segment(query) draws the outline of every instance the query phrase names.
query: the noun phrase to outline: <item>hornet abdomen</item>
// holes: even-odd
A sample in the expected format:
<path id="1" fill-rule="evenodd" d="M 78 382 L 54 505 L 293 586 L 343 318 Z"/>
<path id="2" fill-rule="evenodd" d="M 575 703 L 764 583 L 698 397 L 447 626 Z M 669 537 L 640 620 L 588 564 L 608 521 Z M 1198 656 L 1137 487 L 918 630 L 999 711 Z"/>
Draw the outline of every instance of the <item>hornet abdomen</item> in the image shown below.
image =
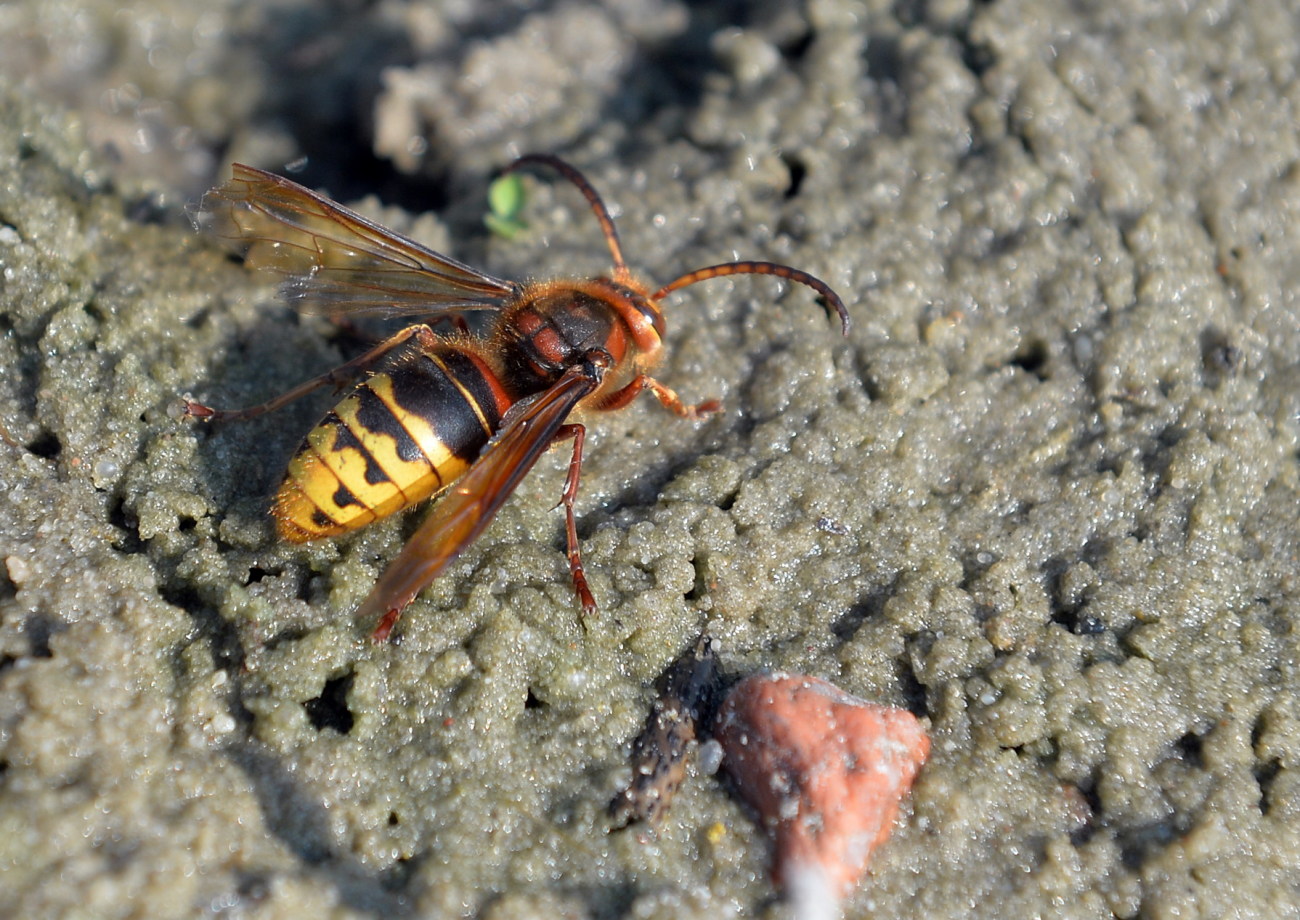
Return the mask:
<path id="1" fill-rule="evenodd" d="M 413 340 L 362 382 L 313 428 L 292 458 L 271 510 L 281 535 L 292 542 L 303 542 L 347 532 L 419 502 L 441 491 L 467 469 L 497 429 L 502 415 L 513 402 L 502 386 L 495 371 L 471 343 L 441 342 L 430 349 Z"/>

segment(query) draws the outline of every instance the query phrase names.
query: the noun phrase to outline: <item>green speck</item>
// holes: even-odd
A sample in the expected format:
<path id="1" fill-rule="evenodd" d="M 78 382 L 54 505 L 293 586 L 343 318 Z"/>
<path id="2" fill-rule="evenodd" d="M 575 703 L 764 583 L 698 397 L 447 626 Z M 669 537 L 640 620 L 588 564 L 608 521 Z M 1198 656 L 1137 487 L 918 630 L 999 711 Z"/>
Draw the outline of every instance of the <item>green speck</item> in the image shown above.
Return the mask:
<path id="1" fill-rule="evenodd" d="M 485 216 L 484 221 L 489 230 L 507 239 L 511 239 L 524 229 L 527 225 L 518 217 L 523 208 L 525 196 L 523 184 L 520 176 L 512 173 L 500 177 L 491 183 L 488 190 L 488 198 L 490 213 Z"/>

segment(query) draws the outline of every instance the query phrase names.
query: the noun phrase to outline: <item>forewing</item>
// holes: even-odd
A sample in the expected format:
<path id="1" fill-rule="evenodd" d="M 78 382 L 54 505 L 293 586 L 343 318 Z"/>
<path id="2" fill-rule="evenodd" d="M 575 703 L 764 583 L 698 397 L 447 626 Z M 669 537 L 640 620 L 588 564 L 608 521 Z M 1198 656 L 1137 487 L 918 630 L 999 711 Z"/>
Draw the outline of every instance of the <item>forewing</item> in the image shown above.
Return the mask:
<path id="1" fill-rule="evenodd" d="M 579 367 L 570 369 L 555 384 L 512 418 L 459 480 L 435 504 L 429 516 L 383 574 L 357 612 L 359 617 L 384 616 L 378 635 L 385 635 L 396 618 L 387 616 L 400 611 L 480 535 L 549 445 L 575 406 L 598 387 L 599 381 Z"/>
<path id="2" fill-rule="evenodd" d="M 238 244 L 250 266 L 268 268 L 288 275 L 283 293 L 295 308 L 311 313 L 381 312 L 391 314 L 427 314 L 497 308 L 519 290 L 516 284 L 489 276 L 394 232 L 333 201 L 283 177 L 241 164 L 234 164 L 232 179 L 206 194 L 194 220 L 197 226 Z"/>

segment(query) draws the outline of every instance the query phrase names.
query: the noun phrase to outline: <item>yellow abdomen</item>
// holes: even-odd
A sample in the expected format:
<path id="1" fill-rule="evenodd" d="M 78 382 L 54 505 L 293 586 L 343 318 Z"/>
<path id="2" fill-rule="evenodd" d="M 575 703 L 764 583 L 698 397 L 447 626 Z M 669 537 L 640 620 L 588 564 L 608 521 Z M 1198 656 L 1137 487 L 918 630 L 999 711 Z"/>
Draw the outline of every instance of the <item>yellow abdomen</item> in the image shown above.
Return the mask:
<path id="1" fill-rule="evenodd" d="M 350 531 L 430 497 L 459 477 L 487 443 L 511 401 L 491 368 L 475 350 L 463 343 L 441 345 L 432 351 L 414 348 L 395 357 L 380 371 L 361 383 L 312 429 L 291 461 L 271 509 L 281 535 L 289 541 L 303 542 Z"/>

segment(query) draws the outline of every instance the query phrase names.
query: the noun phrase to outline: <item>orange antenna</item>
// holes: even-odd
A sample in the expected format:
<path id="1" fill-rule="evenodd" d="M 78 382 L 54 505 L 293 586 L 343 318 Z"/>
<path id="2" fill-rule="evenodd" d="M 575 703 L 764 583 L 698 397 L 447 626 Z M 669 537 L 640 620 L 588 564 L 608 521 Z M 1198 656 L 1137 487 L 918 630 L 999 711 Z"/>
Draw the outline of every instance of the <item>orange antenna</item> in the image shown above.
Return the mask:
<path id="1" fill-rule="evenodd" d="M 618 235 L 612 218 L 598 192 L 580 172 L 566 162 L 552 155 L 542 154 L 528 154 L 518 158 L 504 169 L 503 174 L 511 172 L 522 166 L 533 165 L 545 166 L 555 171 L 576 186 L 586 199 L 600 224 L 613 259 L 615 279 L 624 283 L 631 275 L 624 260 Z"/>
<path id="2" fill-rule="evenodd" d="M 738 274 L 750 274 L 771 275 L 808 286 L 820 295 L 829 313 L 833 311 L 841 321 L 843 334 L 847 335 L 850 328 L 850 319 L 845 306 L 840 298 L 825 282 L 802 270 L 781 264 L 762 261 L 740 261 L 704 267 L 685 274 L 661 288 L 650 297 L 658 301 L 677 289 L 717 277 Z"/>

